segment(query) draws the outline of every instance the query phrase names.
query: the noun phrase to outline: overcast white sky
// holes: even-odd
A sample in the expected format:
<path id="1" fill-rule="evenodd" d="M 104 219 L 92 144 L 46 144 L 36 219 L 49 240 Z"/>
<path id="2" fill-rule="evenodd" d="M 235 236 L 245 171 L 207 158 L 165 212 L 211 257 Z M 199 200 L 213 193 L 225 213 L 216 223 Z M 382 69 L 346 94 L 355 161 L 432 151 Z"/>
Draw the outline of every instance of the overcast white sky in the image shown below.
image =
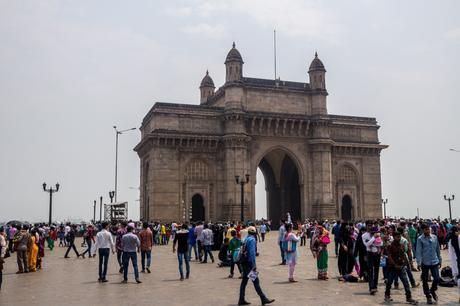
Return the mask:
<path id="1" fill-rule="evenodd" d="M 155 100 L 199 104 L 199 84 L 207 68 L 218 87 L 224 82 L 224 58 L 234 40 L 243 57 L 246 76 L 273 78 L 272 34 L 275 26 L 278 34 L 278 72 L 283 80 L 307 81 L 307 68 L 316 50 L 327 68 L 328 107 L 330 113 L 376 117 L 380 125 L 380 141 L 391 146 L 382 153 L 383 194 L 389 198 L 388 215 L 414 216 L 418 206 L 422 217 L 448 216 L 448 207 L 442 197 L 444 193 L 459 195 L 453 203 L 453 216 L 460 217 L 460 154 L 448 150 L 452 147 L 460 149 L 459 105 L 460 1 L 343 1 L 265 0 L 203 1 L 12 1 L 0 0 L 0 220 L 19 219 L 48 220 L 48 196 L 40 189 L 43 182 L 61 184 L 61 190 L 54 196 L 54 217 L 59 220 L 69 217 L 88 219 L 92 216 L 92 202 L 101 195 L 107 199 L 109 190 L 113 189 L 115 136 L 112 125 L 122 128 L 138 127 Z M 120 136 L 119 167 L 119 199 L 130 201 L 130 217 L 138 219 L 139 191 L 128 187 L 139 187 L 139 160 L 133 148 L 139 140 L 139 131 Z"/>

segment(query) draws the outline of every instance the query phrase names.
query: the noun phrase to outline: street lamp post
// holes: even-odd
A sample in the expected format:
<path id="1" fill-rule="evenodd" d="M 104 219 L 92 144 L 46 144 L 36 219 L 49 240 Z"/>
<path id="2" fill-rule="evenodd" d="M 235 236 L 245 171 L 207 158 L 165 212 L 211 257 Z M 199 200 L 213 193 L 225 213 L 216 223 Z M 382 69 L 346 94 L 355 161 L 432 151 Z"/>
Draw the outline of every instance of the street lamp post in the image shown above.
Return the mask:
<path id="1" fill-rule="evenodd" d="M 99 223 L 103 222 L 102 221 L 102 208 L 103 198 L 104 197 L 100 196 L 100 218 Z"/>
<path id="2" fill-rule="evenodd" d="M 451 197 L 446 197 L 446 195 L 444 195 L 444 198 L 447 202 L 448 200 L 449 208 L 449 217 L 451 222 L 452 220 L 451 204 L 451 200 L 452 202 L 455 198 L 455 195 L 454 197 L 453 193 Z"/>
<path id="3" fill-rule="evenodd" d="M 388 199 L 381 199 L 382 205 L 383 203 L 384 211 L 384 219 L 386 219 L 386 204 L 388 203 Z"/>
<path id="4" fill-rule="evenodd" d="M 109 191 L 110 203 L 113 203 L 113 199 L 115 195 L 115 191 Z"/>
<path id="5" fill-rule="evenodd" d="M 137 129 L 136 128 L 132 128 L 119 131 L 116 126 L 113 126 L 114 130 L 115 128 L 116 136 L 116 143 L 115 162 L 115 188 L 114 192 L 115 202 L 117 202 L 117 173 L 118 155 L 118 136 L 125 132 L 133 130 Z"/>
<path id="6" fill-rule="evenodd" d="M 93 211 L 93 221 L 94 225 L 96 222 L 96 218 L 95 220 L 96 216 L 96 200 L 94 200 Z"/>
<path id="7" fill-rule="evenodd" d="M 56 192 L 58 192 L 60 185 L 59 183 L 56 183 L 55 188 L 51 187 L 47 189 L 46 186 L 48 185 L 45 183 L 42 184 L 44 191 L 49 193 L 50 197 L 49 204 L 49 225 L 53 224 L 52 223 L 52 194 Z"/>
<path id="8" fill-rule="evenodd" d="M 241 214 L 240 219 L 241 217 L 241 222 L 244 222 L 244 184 L 245 186 L 248 182 L 249 184 L 249 179 L 250 175 L 246 173 L 245 178 L 241 179 L 240 180 L 240 176 L 236 175 L 235 178 L 236 184 L 240 185 L 241 189 Z"/>

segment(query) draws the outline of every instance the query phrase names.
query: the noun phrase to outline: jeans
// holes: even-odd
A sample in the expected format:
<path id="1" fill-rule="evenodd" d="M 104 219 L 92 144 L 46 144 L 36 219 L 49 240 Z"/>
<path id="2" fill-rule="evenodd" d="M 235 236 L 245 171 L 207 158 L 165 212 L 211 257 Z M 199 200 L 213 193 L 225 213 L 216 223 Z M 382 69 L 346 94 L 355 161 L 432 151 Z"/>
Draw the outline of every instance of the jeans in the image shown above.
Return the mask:
<path id="1" fill-rule="evenodd" d="M 404 266 L 399 270 L 398 270 L 393 267 L 389 267 L 387 271 L 387 281 L 386 285 L 385 296 L 390 296 L 391 287 L 393 282 L 399 277 L 401 280 L 403 284 L 405 291 L 406 299 L 410 299 L 411 297 L 411 292 L 408 278 L 407 274 L 408 268 Z"/>
<path id="2" fill-rule="evenodd" d="M 109 260 L 110 249 L 108 248 L 100 248 L 99 250 L 98 248 L 99 258 L 99 279 L 102 280 L 106 279 L 108 262 Z"/>
<path id="3" fill-rule="evenodd" d="M 199 259 L 201 262 L 203 255 L 203 247 L 204 249 L 202 242 L 203 241 L 197 240 L 197 244 L 198 250 Z"/>
<path id="4" fill-rule="evenodd" d="M 426 297 L 431 297 L 432 293 L 434 293 L 437 291 L 437 287 L 440 281 L 439 270 L 439 266 L 437 265 L 423 265 L 422 263 L 422 272 L 421 276 L 423 284 L 423 291 Z M 433 277 L 431 289 L 429 288 L 428 281 L 428 275 L 429 271 L 431 271 L 432 279 Z"/>
<path id="5" fill-rule="evenodd" d="M 122 258 L 123 260 L 123 272 L 124 280 L 128 280 L 127 275 L 128 271 L 129 261 L 131 259 L 134 271 L 134 275 L 136 280 L 139 279 L 139 275 L 137 261 L 137 253 L 135 252 L 123 252 Z"/>
<path id="6" fill-rule="evenodd" d="M 280 256 L 281 254 L 282 263 L 285 264 L 286 262 L 285 258 L 284 251 L 282 244 L 281 240 L 280 242 L 279 240 Z"/>
<path id="7" fill-rule="evenodd" d="M 301 241 L 300 246 L 305 246 L 306 244 L 306 236 L 301 236 Z"/>
<path id="8" fill-rule="evenodd" d="M 178 261 L 178 265 L 181 278 L 183 278 L 184 277 L 183 272 L 183 260 L 185 260 L 186 270 L 186 276 L 188 277 L 190 273 L 190 269 L 188 252 L 180 253 L 179 251 L 177 254 Z"/>
<path id="9" fill-rule="evenodd" d="M 209 254 L 210 257 L 213 262 L 214 262 L 214 258 L 211 249 L 212 251 L 212 246 L 210 245 L 205 245 L 204 248 L 204 258 L 203 262 L 207 262 L 207 255 Z"/>
<path id="10" fill-rule="evenodd" d="M 28 256 L 27 251 L 17 250 L 16 253 L 17 253 L 17 257 L 18 271 L 21 272 L 28 272 Z"/>
<path id="11" fill-rule="evenodd" d="M 265 237 L 266 233 L 261 233 L 262 242 L 266 241 L 265 240 Z"/>
<path id="12" fill-rule="evenodd" d="M 191 260 L 192 250 L 193 247 L 195 258 L 196 261 L 198 259 L 198 255 L 197 250 L 196 243 L 194 244 L 189 244 L 188 252 L 188 256 L 189 260 Z"/>
<path id="13" fill-rule="evenodd" d="M 144 271 L 146 266 L 145 265 L 145 259 L 147 259 L 147 268 L 150 268 L 151 262 L 151 252 L 150 250 L 148 251 L 141 251 L 141 257 L 142 271 Z"/>
<path id="14" fill-rule="evenodd" d="M 379 273 L 380 263 L 380 254 L 378 253 L 369 253 L 368 251 L 367 258 L 368 272 L 368 276 L 369 290 L 377 289 Z"/>
<path id="15" fill-rule="evenodd" d="M 230 274 L 233 275 L 234 273 L 234 267 L 236 264 L 240 274 L 242 273 L 242 269 L 240 264 L 239 263 L 235 263 L 233 259 L 233 256 L 231 256 L 230 269 Z"/>
<path id="16" fill-rule="evenodd" d="M 338 238 L 334 238 L 335 248 L 335 255 L 338 256 L 339 240 Z"/>
<path id="17" fill-rule="evenodd" d="M 68 257 L 68 255 L 71 249 L 73 249 L 77 256 L 78 258 L 80 255 L 77 250 L 73 241 L 68 247 L 68 248 L 65 254 L 65 257 Z"/>
<path id="18" fill-rule="evenodd" d="M 249 280 L 248 275 L 252 269 L 253 266 L 250 264 L 247 264 L 243 265 L 243 274 L 242 281 L 240 287 L 239 303 L 245 300 L 245 291 L 248 281 Z M 262 302 L 266 300 L 268 300 L 267 299 L 260 286 L 259 279 L 258 277 L 253 283 L 254 287 Z"/>
<path id="19" fill-rule="evenodd" d="M 123 262 L 122 258 L 123 252 L 122 250 L 117 249 L 117 261 L 120 267 L 123 267 Z"/>
<path id="20" fill-rule="evenodd" d="M 85 239 L 87 245 L 87 249 L 81 254 L 82 256 L 86 254 L 87 253 L 89 253 L 89 257 L 91 257 L 91 252 L 92 240 L 90 239 Z"/>

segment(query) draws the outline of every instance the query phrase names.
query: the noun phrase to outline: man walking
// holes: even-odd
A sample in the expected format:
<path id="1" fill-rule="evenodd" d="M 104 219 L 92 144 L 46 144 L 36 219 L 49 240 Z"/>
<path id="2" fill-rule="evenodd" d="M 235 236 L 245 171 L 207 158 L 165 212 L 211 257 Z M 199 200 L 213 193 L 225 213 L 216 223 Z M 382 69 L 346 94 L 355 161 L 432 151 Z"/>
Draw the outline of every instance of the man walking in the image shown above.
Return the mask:
<path id="1" fill-rule="evenodd" d="M 283 244 L 285 237 L 286 233 L 285 224 L 285 220 L 281 220 L 280 223 L 279 233 L 278 238 L 278 243 L 279 245 L 282 262 L 281 261 L 280 265 L 285 265 L 286 263 L 285 255 L 284 253 Z"/>
<path id="2" fill-rule="evenodd" d="M 243 250 L 246 254 L 246 260 L 242 261 L 243 274 L 242 281 L 240 286 L 240 290 L 239 299 L 238 305 L 249 305 L 250 303 L 245 300 L 245 291 L 250 275 L 253 282 L 255 290 L 261 299 L 262 305 L 270 304 L 274 302 L 274 299 L 268 299 L 263 292 L 261 288 L 257 271 L 256 262 L 256 230 L 252 225 L 248 229 L 248 236 L 244 243 Z"/>
<path id="3" fill-rule="evenodd" d="M 186 279 L 189 279 L 190 271 L 189 259 L 190 260 L 188 249 L 189 245 L 188 244 L 189 233 L 187 224 L 183 223 L 180 230 L 176 232 L 173 242 L 173 253 L 177 252 L 176 251 L 176 242 L 178 246 L 177 249 L 178 267 L 179 265 L 180 280 L 182 281 L 184 280 L 183 265 L 183 261 L 185 261 L 186 271 Z"/>
<path id="4" fill-rule="evenodd" d="M 123 273 L 123 264 L 122 257 L 123 251 L 122 242 L 122 238 L 126 233 L 127 232 L 126 229 L 127 223 L 124 221 L 123 220 L 120 224 L 120 228 L 117 230 L 116 235 L 116 241 L 117 257 L 117 261 L 119 265 L 120 269 L 119 268 L 119 273 Z"/>
<path id="5" fill-rule="evenodd" d="M 148 273 L 151 273 L 150 269 L 151 261 L 151 253 L 153 242 L 153 234 L 149 227 L 147 222 L 144 222 L 142 228 L 143 226 L 143 228 L 139 234 L 139 237 L 141 245 L 140 247 L 141 253 L 141 260 L 142 268 L 141 272 L 144 273 L 146 269 Z M 147 258 L 147 264 L 146 266 L 145 262 Z"/>
<path id="6" fill-rule="evenodd" d="M 195 233 L 196 224 L 194 222 L 189 230 L 188 237 L 188 245 L 189 243 L 188 250 L 188 257 L 190 261 L 191 259 L 192 253 L 192 249 L 193 249 L 195 257 L 195 261 L 198 261 L 198 257 L 197 248 L 196 246 L 197 242 L 196 238 Z"/>
<path id="7" fill-rule="evenodd" d="M 76 226 L 72 225 L 70 228 L 69 232 L 67 233 L 67 237 L 66 237 L 69 244 L 68 248 L 65 254 L 65 258 L 69 258 L 68 253 L 69 255 L 70 250 L 73 249 L 77 256 L 77 258 L 81 256 L 77 250 L 75 244 L 75 243 Z"/>
<path id="8" fill-rule="evenodd" d="M 22 230 L 18 233 L 18 237 L 16 241 L 17 245 L 16 249 L 17 257 L 18 270 L 16 273 L 18 274 L 23 273 L 27 273 L 29 272 L 28 257 L 29 241 L 31 240 L 30 233 L 29 235 L 28 230 L 29 228 L 27 224 L 23 225 Z"/>
<path id="9" fill-rule="evenodd" d="M 340 234 L 341 222 L 342 221 L 338 220 L 335 225 L 334 225 L 332 229 L 332 233 L 334 236 L 335 249 L 335 253 L 336 257 L 338 256 L 339 244 L 340 238 Z"/>
<path id="10" fill-rule="evenodd" d="M 124 278 L 122 283 L 127 283 L 128 278 L 127 277 L 128 272 L 129 260 L 131 260 L 133 266 L 136 283 L 142 283 L 139 279 L 139 275 L 137 261 L 137 255 L 136 251 L 140 246 L 140 241 L 138 237 L 133 233 L 133 227 L 128 225 L 127 232 L 122 238 L 123 256 L 122 254 L 123 264 L 123 274 Z"/>
<path id="11" fill-rule="evenodd" d="M 98 249 L 99 257 L 99 275 L 98 282 L 107 282 L 106 276 L 107 274 L 107 267 L 109 258 L 110 250 L 112 250 L 113 255 L 115 252 L 115 247 L 111 233 L 108 230 L 109 225 L 108 222 L 103 222 L 101 231 L 97 233 L 96 238 L 96 248 Z"/>
<path id="12" fill-rule="evenodd" d="M 207 263 L 207 257 L 209 253 L 212 263 L 214 263 L 214 258 L 212 253 L 213 237 L 213 233 L 208 224 L 205 224 L 201 235 L 202 237 L 202 241 L 204 248 L 204 259 L 201 263 Z"/>
<path id="13" fill-rule="evenodd" d="M 367 251 L 368 278 L 369 284 L 369 290 L 371 295 L 375 295 L 377 291 L 379 271 L 380 267 L 380 263 L 381 249 L 383 244 L 379 231 L 377 227 L 373 227 L 373 223 L 370 221 L 366 221 L 366 233 L 362 235 L 362 239 Z"/>
<path id="14" fill-rule="evenodd" d="M 401 242 L 401 234 L 398 230 L 392 234 L 394 239 L 387 249 L 388 257 L 388 270 L 386 287 L 385 294 L 385 302 L 392 302 L 393 300 L 391 297 L 391 287 L 394 282 L 398 277 L 401 279 L 404 286 L 406 298 L 406 303 L 416 305 L 417 301 L 412 298 L 410 286 L 408 278 L 407 272 L 410 268 L 409 262 L 404 249 L 404 245 Z"/>
<path id="15" fill-rule="evenodd" d="M 418 237 L 416 248 L 416 256 L 417 266 L 422 269 L 422 274 L 421 276 L 423 284 L 423 290 L 427 300 L 427 304 L 433 304 L 433 299 L 437 304 L 438 298 L 436 291 L 440 280 L 439 271 L 442 262 L 439 243 L 437 237 L 430 232 L 430 227 L 426 224 L 422 224 L 421 227 L 423 234 Z M 429 288 L 428 281 L 428 274 L 430 271 L 433 278 L 431 289 Z"/>

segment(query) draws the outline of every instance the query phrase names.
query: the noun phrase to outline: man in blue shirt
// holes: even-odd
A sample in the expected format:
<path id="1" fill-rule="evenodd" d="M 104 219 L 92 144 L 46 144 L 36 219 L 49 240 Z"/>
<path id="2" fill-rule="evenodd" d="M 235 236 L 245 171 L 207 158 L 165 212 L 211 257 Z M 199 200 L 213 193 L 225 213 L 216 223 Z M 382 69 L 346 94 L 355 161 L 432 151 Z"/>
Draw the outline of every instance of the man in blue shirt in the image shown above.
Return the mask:
<path id="1" fill-rule="evenodd" d="M 195 231 L 196 225 L 194 222 L 189 230 L 188 235 L 188 242 L 189 246 L 188 251 L 188 256 L 189 260 L 191 260 L 192 250 L 193 249 L 195 256 L 195 260 L 198 261 L 198 256 L 196 244 L 196 240 Z"/>
<path id="2" fill-rule="evenodd" d="M 255 237 L 256 235 L 256 231 L 255 227 L 251 226 L 248 229 L 248 236 L 245 240 L 244 244 L 247 252 L 247 261 L 242 263 L 243 270 L 242 281 L 240 287 L 240 292 L 238 305 L 249 305 L 250 303 L 245 300 L 245 290 L 249 279 L 249 275 L 252 271 L 256 272 L 256 244 L 257 242 Z M 276 300 L 272 299 L 268 299 L 263 292 L 260 286 L 258 275 L 253 281 L 254 287 L 257 293 L 261 299 L 262 305 L 273 303 Z"/>
<path id="3" fill-rule="evenodd" d="M 336 224 L 333 226 L 332 233 L 334 235 L 335 251 L 335 255 L 338 256 L 339 237 L 340 233 L 341 222 L 339 219 Z"/>
<path id="4" fill-rule="evenodd" d="M 427 298 L 427 304 L 433 304 L 433 298 L 437 303 L 438 297 L 436 293 L 438 284 L 440 283 L 439 270 L 442 262 L 439 243 L 437 237 L 430 232 L 430 227 L 426 224 L 422 224 L 421 228 L 424 233 L 417 238 L 416 255 L 417 266 L 422 269 L 422 274 L 421 276 L 423 284 L 423 291 Z M 428 281 L 428 274 L 430 270 L 433 278 L 431 289 L 429 288 Z"/>
<path id="5" fill-rule="evenodd" d="M 278 238 L 278 242 L 280 250 L 280 253 L 282 261 L 280 264 L 281 265 L 285 265 L 286 263 L 284 251 L 283 247 L 283 243 L 285 238 L 286 231 L 285 226 L 285 220 L 281 220 L 280 223 L 279 233 Z"/>

